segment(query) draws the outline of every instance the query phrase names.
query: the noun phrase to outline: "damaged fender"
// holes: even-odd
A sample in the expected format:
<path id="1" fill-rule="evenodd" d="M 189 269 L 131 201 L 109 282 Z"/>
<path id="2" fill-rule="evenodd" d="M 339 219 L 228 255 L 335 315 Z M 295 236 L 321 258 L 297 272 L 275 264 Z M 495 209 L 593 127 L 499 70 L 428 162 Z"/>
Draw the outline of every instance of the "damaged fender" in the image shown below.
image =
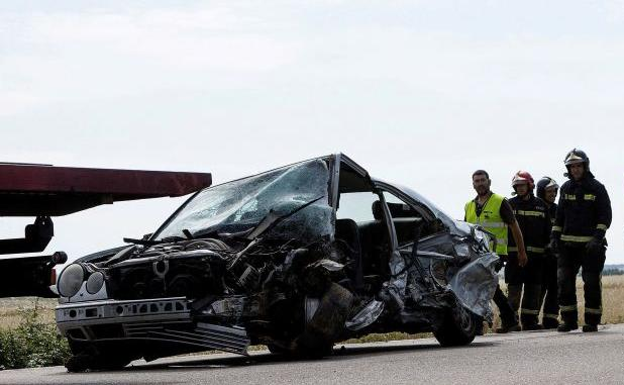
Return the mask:
<path id="1" fill-rule="evenodd" d="M 454 275 L 449 283 L 449 287 L 454 293 L 462 305 L 477 315 L 482 317 L 490 323 L 493 317 L 490 302 L 494 295 L 497 285 L 498 279 L 496 271 L 496 266 L 499 261 L 499 257 L 494 253 L 486 253 L 463 267 Z"/>

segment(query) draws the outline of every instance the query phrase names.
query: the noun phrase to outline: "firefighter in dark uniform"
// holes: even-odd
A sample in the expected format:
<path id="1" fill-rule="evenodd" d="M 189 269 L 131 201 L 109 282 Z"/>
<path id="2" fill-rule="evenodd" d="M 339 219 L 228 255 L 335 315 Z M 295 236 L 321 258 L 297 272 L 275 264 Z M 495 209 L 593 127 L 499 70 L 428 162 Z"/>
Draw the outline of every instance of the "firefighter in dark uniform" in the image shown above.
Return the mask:
<path id="1" fill-rule="evenodd" d="M 543 302 L 542 324 L 544 329 L 556 329 L 559 325 L 559 306 L 557 296 L 558 291 L 557 284 L 557 258 L 549 249 L 544 258 L 542 294 L 540 301 L 540 309 Z M 545 176 L 537 184 L 537 191 L 536 195 L 546 203 L 551 220 L 551 226 L 555 224 L 557 205 L 555 202 L 558 192 L 559 186 L 555 180 L 549 177 Z"/>
<path id="2" fill-rule="evenodd" d="M 605 234 L 612 222 L 612 212 L 610 200 L 604 185 L 597 181 L 591 172 L 589 159 L 583 151 L 574 149 L 565 157 L 565 165 L 568 171 L 566 175 L 569 179 L 561 188 L 556 220 L 552 230 L 550 249 L 559 253 L 558 264 L 559 301 L 563 323 L 557 329 L 562 332 L 567 332 L 578 328 L 578 316 L 576 292 L 576 277 L 581 266 L 584 283 L 585 309 L 585 324 L 582 332 L 596 332 L 602 316 L 601 275 L 605 263 L 606 243 Z"/>
<path id="3" fill-rule="evenodd" d="M 505 279 L 507 283 L 510 302 L 516 313 L 520 307 L 520 319 L 523 330 L 534 330 L 541 329 L 538 320 L 543 278 L 543 266 L 546 249 L 549 243 L 550 237 L 551 222 L 546 203 L 539 198 L 534 196 L 534 179 L 527 171 L 518 171 L 511 180 L 516 196 L 509 200 L 522 233 L 528 261 L 524 267 L 518 266 L 518 250 L 513 237 L 509 237 L 510 244 L 508 257 L 509 261 L 505 267 Z"/>

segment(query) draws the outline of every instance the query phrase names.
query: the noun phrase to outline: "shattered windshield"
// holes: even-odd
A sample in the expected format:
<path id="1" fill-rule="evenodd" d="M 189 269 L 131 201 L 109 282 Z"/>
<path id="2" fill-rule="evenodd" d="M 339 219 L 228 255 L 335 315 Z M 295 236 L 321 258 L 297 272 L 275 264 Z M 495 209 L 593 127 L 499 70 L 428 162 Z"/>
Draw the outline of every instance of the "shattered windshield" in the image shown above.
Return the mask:
<path id="1" fill-rule="evenodd" d="M 160 229 L 153 239 L 158 240 L 170 237 L 185 237 L 184 233 L 186 229 L 194 236 L 217 232 L 234 232 L 247 230 L 257 225 L 272 210 L 277 215 L 287 215 L 301 206 L 317 199 L 314 203 L 289 217 L 270 231 L 275 237 L 288 239 L 298 238 L 304 241 L 317 237 L 333 233 L 332 208 L 328 204 L 329 171 L 326 161 L 319 159 L 313 160 L 205 189 L 189 200 L 181 210 Z"/>

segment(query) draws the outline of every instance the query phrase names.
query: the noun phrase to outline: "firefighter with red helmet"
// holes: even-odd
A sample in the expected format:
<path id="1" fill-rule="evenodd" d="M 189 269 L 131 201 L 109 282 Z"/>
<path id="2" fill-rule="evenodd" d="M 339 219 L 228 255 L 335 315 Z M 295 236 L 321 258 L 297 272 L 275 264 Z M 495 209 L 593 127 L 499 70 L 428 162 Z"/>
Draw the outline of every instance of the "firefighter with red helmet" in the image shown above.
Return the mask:
<path id="1" fill-rule="evenodd" d="M 567 154 L 564 163 L 568 171 L 565 175 L 570 179 L 561 186 L 559 202 L 555 224 L 552 229 L 550 248 L 559 253 L 558 264 L 559 302 L 563 323 L 557 329 L 562 332 L 567 332 L 578 328 L 578 316 L 576 292 L 576 277 L 581 267 L 584 287 L 585 310 L 583 332 L 596 332 L 601 321 L 602 309 L 601 276 L 606 257 L 606 232 L 612 222 L 612 210 L 609 196 L 603 184 L 596 180 L 590 169 L 590 160 L 584 152 L 575 148 Z"/>
<path id="2" fill-rule="evenodd" d="M 556 329 L 559 325 L 559 306 L 557 296 L 558 291 L 557 272 L 557 257 L 548 249 L 544 259 L 543 278 L 543 282 L 541 300 L 543 303 L 542 324 L 545 329 Z M 537 182 L 536 195 L 546 203 L 550 216 L 552 225 L 554 225 L 556 215 L 557 205 L 555 202 L 559 187 L 556 181 L 552 178 L 545 176 Z"/>
<path id="3" fill-rule="evenodd" d="M 518 249 L 512 237 L 510 237 L 509 262 L 505 268 L 505 279 L 508 286 L 509 300 L 516 312 L 520 307 L 520 319 L 523 330 L 534 330 L 542 328 L 538 321 L 543 278 L 543 268 L 546 249 L 550 239 L 551 222 L 549 212 L 546 203 L 541 199 L 533 195 L 535 185 L 532 177 L 527 171 L 518 171 L 511 180 L 515 196 L 509 200 L 522 233 L 528 261 L 526 265 L 522 267 L 516 263 Z"/>

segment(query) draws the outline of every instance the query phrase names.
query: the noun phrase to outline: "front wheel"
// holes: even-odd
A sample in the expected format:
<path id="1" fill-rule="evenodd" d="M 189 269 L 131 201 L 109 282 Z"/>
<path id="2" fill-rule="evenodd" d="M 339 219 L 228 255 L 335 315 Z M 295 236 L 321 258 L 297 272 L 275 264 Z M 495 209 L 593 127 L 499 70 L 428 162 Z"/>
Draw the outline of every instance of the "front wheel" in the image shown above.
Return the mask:
<path id="1" fill-rule="evenodd" d="M 127 366 L 130 362 L 139 357 L 132 353 L 124 350 L 121 348 L 117 349 L 111 348 L 97 347 L 92 344 L 78 343 L 70 340 L 69 343 L 73 354 L 71 358 L 66 362 L 65 366 L 69 372 L 84 372 L 93 370 L 98 371 L 108 371 L 119 370 Z"/>
<path id="2" fill-rule="evenodd" d="M 442 346 L 461 346 L 470 344 L 474 340 L 477 330 L 477 317 L 468 311 L 462 306 L 458 304 L 448 311 L 444 318 L 443 324 L 434 332 L 434 336 Z"/>

